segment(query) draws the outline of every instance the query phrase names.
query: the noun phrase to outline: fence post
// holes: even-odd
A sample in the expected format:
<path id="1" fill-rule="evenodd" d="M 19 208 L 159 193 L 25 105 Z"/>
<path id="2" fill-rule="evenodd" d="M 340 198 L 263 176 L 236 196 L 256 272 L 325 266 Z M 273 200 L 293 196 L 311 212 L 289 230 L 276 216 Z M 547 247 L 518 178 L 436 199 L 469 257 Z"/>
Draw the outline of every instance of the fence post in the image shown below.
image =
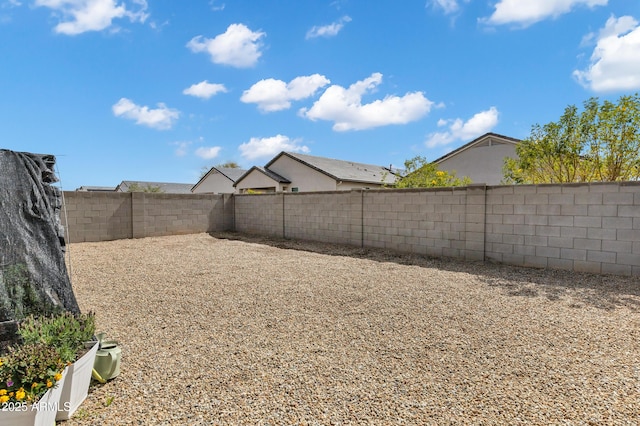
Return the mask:
<path id="1" fill-rule="evenodd" d="M 131 214 L 132 220 L 132 238 L 144 238 L 146 231 L 145 204 L 145 192 L 131 192 Z"/>
<path id="2" fill-rule="evenodd" d="M 465 241 L 464 260 L 484 261 L 485 257 L 485 240 L 486 206 L 486 184 L 473 184 L 466 187 L 465 226 Z"/>

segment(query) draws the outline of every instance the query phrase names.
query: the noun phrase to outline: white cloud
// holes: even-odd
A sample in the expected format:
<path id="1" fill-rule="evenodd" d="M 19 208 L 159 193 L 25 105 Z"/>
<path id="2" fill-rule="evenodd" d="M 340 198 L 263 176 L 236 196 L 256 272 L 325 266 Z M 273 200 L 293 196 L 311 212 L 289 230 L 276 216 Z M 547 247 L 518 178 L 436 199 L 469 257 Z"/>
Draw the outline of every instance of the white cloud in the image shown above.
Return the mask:
<path id="1" fill-rule="evenodd" d="M 283 151 L 308 153 L 310 151 L 308 147 L 300 144 L 300 140 L 292 140 L 286 136 L 278 134 L 276 136 L 264 138 L 251 138 L 249 142 L 243 143 L 239 147 L 242 157 L 248 160 L 254 160 L 260 158 L 266 158 L 271 157 Z"/>
<path id="2" fill-rule="evenodd" d="M 353 84 L 347 89 L 337 85 L 330 86 L 314 104 L 310 109 L 302 108 L 299 114 L 314 121 L 318 119 L 334 121 L 333 130 L 337 131 L 360 130 L 394 124 L 403 124 L 420 119 L 430 111 L 433 103 L 424 96 L 422 92 L 408 93 L 401 97 L 395 96 L 387 96 L 383 99 L 366 104 L 362 104 L 362 96 L 368 92 L 373 91 L 382 81 L 382 74 L 374 73 L 369 77 Z"/>
<path id="3" fill-rule="evenodd" d="M 211 7 L 212 11 L 223 11 L 227 5 L 224 3 L 218 5 L 215 0 L 211 0 L 209 3 L 210 7 Z"/>
<path id="4" fill-rule="evenodd" d="M 1 5 L 0 3 L 0 8 L 9 8 L 18 7 L 22 5 L 22 4 L 20 1 L 16 0 L 5 0 Z"/>
<path id="5" fill-rule="evenodd" d="M 314 95 L 319 88 L 326 86 L 330 82 L 324 75 L 314 74 L 309 76 L 303 76 L 295 78 L 288 83 L 280 80 L 272 79 L 267 79 L 261 80 L 253 85 L 250 89 L 245 90 L 240 100 L 245 103 L 257 103 L 259 109 L 265 112 L 277 111 L 290 108 L 292 100 L 300 100 Z"/>
<path id="6" fill-rule="evenodd" d="M 216 84 L 210 83 L 206 80 L 192 85 L 188 88 L 183 90 L 183 94 L 201 98 L 206 99 L 210 98 L 218 93 L 223 93 L 227 92 L 226 87 L 222 84 Z"/>
<path id="7" fill-rule="evenodd" d="M 35 0 L 35 6 L 47 7 L 61 13 L 63 17 L 63 21 L 56 25 L 55 32 L 68 35 L 75 35 L 90 31 L 100 31 L 112 26 L 114 19 L 127 18 L 132 22 L 144 22 L 148 17 L 146 0 L 132 0 L 129 2 L 136 10 L 127 7 L 126 3 L 117 4 L 115 0 Z"/>
<path id="8" fill-rule="evenodd" d="M 196 148 L 195 154 L 199 157 L 208 160 L 213 159 L 217 157 L 221 149 L 221 147 L 201 147 L 197 149 Z"/>
<path id="9" fill-rule="evenodd" d="M 564 14 L 568 13 L 577 6 L 586 6 L 590 8 L 607 5 L 608 0 L 537 0 L 533 1 L 511 0 L 500 0 L 495 6 L 495 12 L 488 18 L 484 18 L 479 21 L 495 25 L 512 24 L 516 24 L 522 27 L 526 27 L 543 20 L 550 18 L 556 18 Z"/>
<path id="10" fill-rule="evenodd" d="M 188 148 L 191 144 L 191 142 L 189 141 L 176 141 L 178 142 L 173 142 L 170 144 L 176 146 L 175 155 L 179 157 L 183 157 L 187 154 Z"/>
<path id="11" fill-rule="evenodd" d="M 620 90 L 635 90 L 640 89 L 640 25 L 632 16 L 625 16 L 617 18 L 612 16 L 608 20 L 597 36 L 596 46 L 592 54 L 589 67 L 584 70 L 574 70 L 573 75 L 581 85 L 597 92 Z M 594 35 L 585 36 L 585 40 L 593 39 Z"/>
<path id="12" fill-rule="evenodd" d="M 432 4 L 434 8 L 438 8 L 442 9 L 445 14 L 450 14 L 455 12 L 459 10 L 459 6 L 457 0 L 432 0 L 430 3 Z"/>
<path id="13" fill-rule="evenodd" d="M 341 31 L 345 24 L 351 21 L 351 18 L 348 16 L 344 16 L 337 21 L 328 25 L 322 26 L 314 26 L 308 31 L 306 35 L 306 39 L 321 37 L 332 37 L 337 35 Z"/>
<path id="14" fill-rule="evenodd" d="M 196 36 L 187 43 L 187 47 L 194 53 L 205 52 L 209 53 L 212 62 L 242 68 L 253 67 L 257 62 L 262 53 L 260 49 L 262 46 L 260 39 L 265 36 L 265 32 L 253 32 L 249 28 L 242 24 L 231 24 L 224 33 L 218 35 L 212 39 Z"/>
<path id="15" fill-rule="evenodd" d="M 168 108 L 163 103 L 159 103 L 157 109 L 150 109 L 146 106 L 140 106 L 135 104 L 130 100 L 126 98 L 122 98 L 111 107 L 115 116 L 133 120 L 138 124 L 160 130 L 166 130 L 171 128 L 176 120 L 179 118 L 180 112 L 174 109 Z"/>
<path id="16" fill-rule="evenodd" d="M 472 0 L 427 0 L 426 7 L 430 6 L 436 10 L 440 10 L 446 15 L 451 15 L 456 13 L 460 11 L 461 7 L 461 2 L 467 4 Z"/>
<path id="17" fill-rule="evenodd" d="M 427 147 L 431 148 L 446 145 L 458 140 L 466 141 L 474 139 L 479 136 L 490 131 L 498 122 L 499 111 L 494 106 L 489 109 L 475 114 L 472 118 L 465 122 L 458 118 L 454 120 L 445 121 L 441 120 L 437 121 L 439 127 L 449 124 L 449 130 L 444 132 L 436 132 L 429 135 L 425 143 Z"/>

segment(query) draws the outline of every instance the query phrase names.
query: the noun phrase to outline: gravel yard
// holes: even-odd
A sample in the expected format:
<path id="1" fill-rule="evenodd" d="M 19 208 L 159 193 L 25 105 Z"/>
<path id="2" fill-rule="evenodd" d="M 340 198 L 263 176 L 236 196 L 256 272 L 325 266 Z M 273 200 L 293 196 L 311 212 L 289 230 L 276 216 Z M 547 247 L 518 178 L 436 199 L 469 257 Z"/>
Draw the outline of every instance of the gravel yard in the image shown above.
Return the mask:
<path id="1" fill-rule="evenodd" d="M 640 279 L 591 275 L 400 255 L 383 251 L 224 234 L 191 235 L 70 245 L 72 281 L 81 309 L 96 311 L 98 328 L 121 343 L 123 358 L 120 377 L 103 385 L 93 385 L 88 398 L 67 425 L 198 425 L 525 424 L 640 424 Z"/>

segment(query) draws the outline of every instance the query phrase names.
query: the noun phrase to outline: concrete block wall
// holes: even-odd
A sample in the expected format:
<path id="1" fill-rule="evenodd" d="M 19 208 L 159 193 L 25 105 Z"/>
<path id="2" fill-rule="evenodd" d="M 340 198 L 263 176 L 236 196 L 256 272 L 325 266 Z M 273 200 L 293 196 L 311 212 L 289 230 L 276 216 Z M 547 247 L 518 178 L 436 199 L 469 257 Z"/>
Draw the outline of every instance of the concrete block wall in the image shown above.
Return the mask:
<path id="1" fill-rule="evenodd" d="M 66 230 L 68 242 L 102 241 L 131 238 L 132 228 L 131 194 L 125 193 L 72 192 L 64 191 L 64 205 L 61 211 L 61 222 Z"/>
<path id="2" fill-rule="evenodd" d="M 363 204 L 364 223 L 363 246 L 382 248 L 425 255 L 453 257 L 471 260 L 482 260 L 484 256 L 484 203 L 485 185 L 457 188 L 368 191 L 364 193 Z"/>
<path id="3" fill-rule="evenodd" d="M 487 189 L 486 218 L 486 258 L 508 264 L 577 271 L 623 275 L 640 275 L 640 183 L 626 182 L 622 183 L 605 183 L 550 185 L 534 185 L 491 187 Z"/>
<path id="4" fill-rule="evenodd" d="M 284 193 L 266 194 L 235 195 L 235 230 L 242 233 L 255 234 L 277 237 L 281 238 L 284 237 Z"/>
<path id="5" fill-rule="evenodd" d="M 515 265 L 610 274 L 640 276 L 640 182 L 499 186 L 473 185 L 461 188 L 393 190 L 360 190 L 312 193 L 244 195 L 117 193 L 64 192 L 70 242 L 94 241 L 228 230 L 262 235 L 372 247 L 433 256 L 443 256 L 471 260 L 490 260 Z M 67 220 L 63 209 L 62 224 Z"/>
<path id="6" fill-rule="evenodd" d="M 463 191 L 454 192 L 451 188 L 437 191 L 412 190 L 390 191 L 371 191 L 366 193 L 364 199 L 364 246 L 437 256 L 459 256 L 464 248 L 463 237 L 464 228 L 459 216 L 464 215 L 465 203 L 461 201 Z"/>
<path id="7" fill-rule="evenodd" d="M 62 224 L 67 228 L 67 238 L 69 242 L 103 241 L 110 240 L 218 231 L 233 229 L 233 199 L 229 196 L 205 194 L 176 194 L 97 192 L 72 192 L 68 191 L 63 193 L 65 205 L 61 215 Z"/>
<path id="8" fill-rule="evenodd" d="M 341 191 L 327 193 L 319 192 L 311 193 L 285 194 L 284 199 L 284 237 L 287 238 L 318 241 L 361 246 L 362 240 L 362 191 Z"/>
<path id="9" fill-rule="evenodd" d="M 236 196 L 236 230 L 289 238 L 341 243 L 365 247 L 375 247 L 424 255 L 453 257 L 468 260 L 490 260 L 515 265 L 611 274 L 640 276 L 640 182 L 618 183 L 502 186 L 473 185 L 461 188 L 402 190 L 381 190 L 296 194 L 276 194 L 260 196 Z"/>
<path id="10" fill-rule="evenodd" d="M 225 216 L 224 211 L 224 199 L 223 195 L 199 194 L 172 194 L 132 192 L 133 218 L 133 238 L 198 233 L 224 229 Z"/>
<path id="11" fill-rule="evenodd" d="M 235 195 L 236 231 L 297 239 L 346 244 L 364 247 L 376 247 L 398 251 L 437 256 L 459 257 L 464 259 L 479 260 L 484 259 L 484 202 L 485 186 L 463 188 L 392 190 L 361 190 L 289 194 Z"/>

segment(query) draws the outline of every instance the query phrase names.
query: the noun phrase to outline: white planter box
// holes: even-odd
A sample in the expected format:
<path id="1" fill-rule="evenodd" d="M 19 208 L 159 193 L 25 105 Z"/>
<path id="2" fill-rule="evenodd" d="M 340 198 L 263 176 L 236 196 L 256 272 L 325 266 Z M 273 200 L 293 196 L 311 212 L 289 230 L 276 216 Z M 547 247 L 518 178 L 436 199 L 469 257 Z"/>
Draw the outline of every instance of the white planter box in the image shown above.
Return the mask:
<path id="1" fill-rule="evenodd" d="M 62 379 L 57 383 L 55 388 L 48 390 L 40 399 L 36 404 L 23 406 L 11 411 L 0 411 L 0 426 L 51 426 L 55 424 L 56 417 L 60 402 L 60 398 L 66 377 L 64 373 Z"/>
<path id="2" fill-rule="evenodd" d="M 92 371 L 99 344 L 96 341 L 89 351 L 74 363 L 65 369 L 65 382 L 61 392 L 60 402 L 55 420 L 68 420 L 87 397 L 90 383 L 92 375 Z"/>

